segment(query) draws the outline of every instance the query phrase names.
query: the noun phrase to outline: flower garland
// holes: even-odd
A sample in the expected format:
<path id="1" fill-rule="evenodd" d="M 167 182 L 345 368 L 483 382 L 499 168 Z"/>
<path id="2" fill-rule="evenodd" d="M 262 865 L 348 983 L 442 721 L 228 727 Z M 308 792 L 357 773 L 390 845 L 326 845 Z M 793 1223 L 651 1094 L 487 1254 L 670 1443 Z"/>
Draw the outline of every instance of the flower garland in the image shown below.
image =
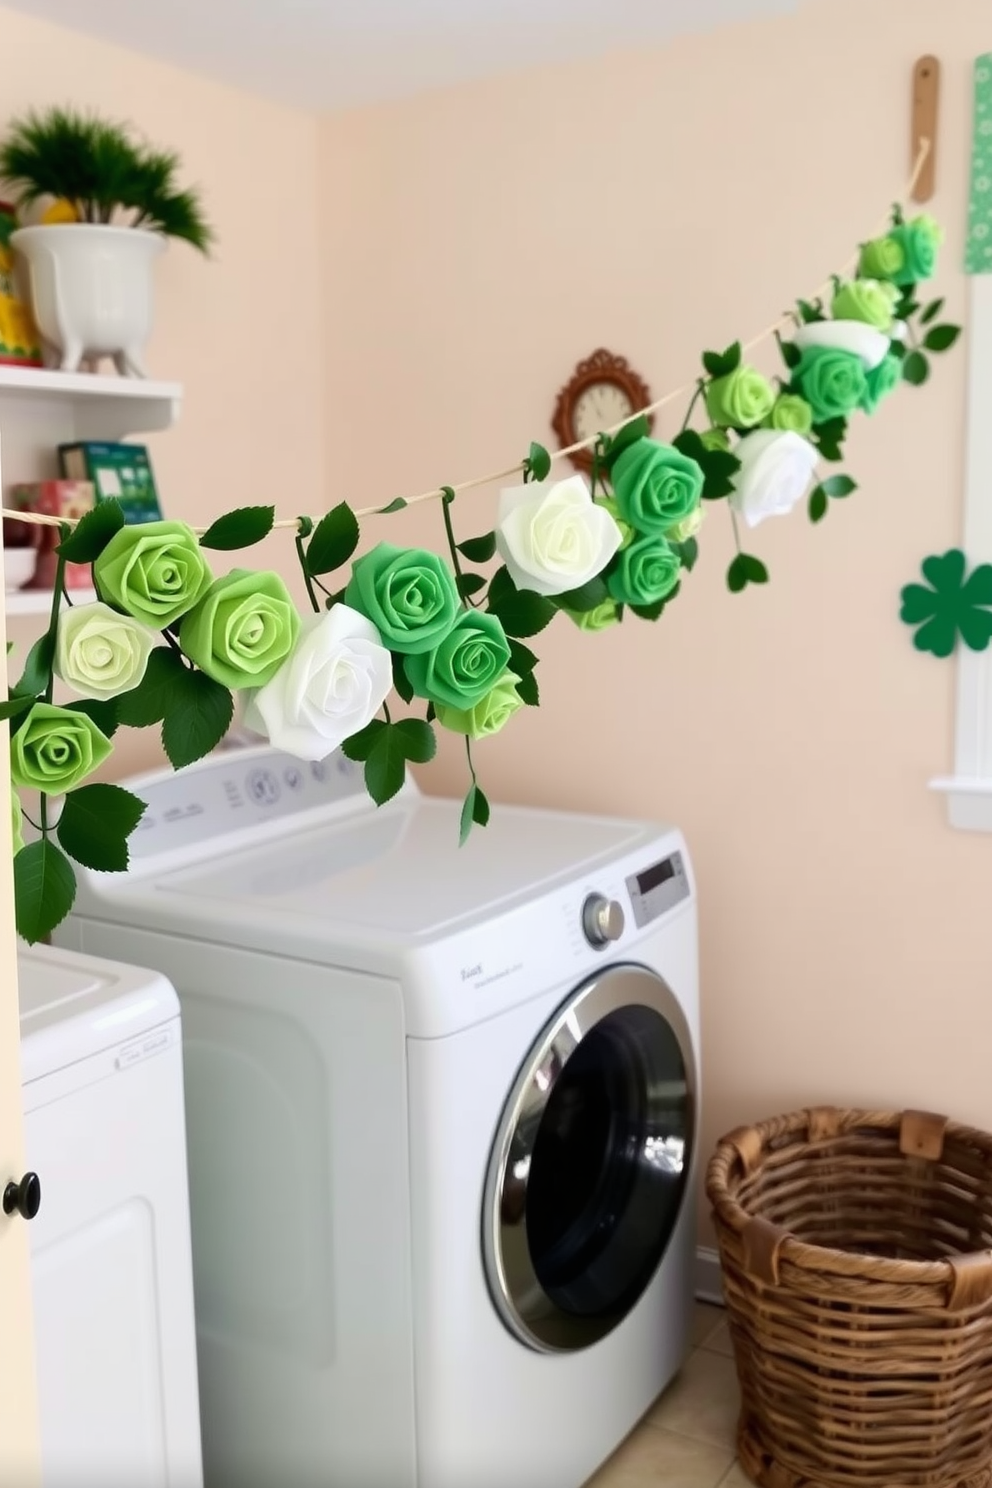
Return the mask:
<path id="1" fill-rule="evenodd" d="M 17 930 L 29 943 L 44 937 L 69 914 L 76 889 L 71 860 L 98 871 L 123 871 L 144 803 L 120 786 L 89 781 L 110 755 L 116 728 L 159 726 L 166 756 L 177 770 L 215 749 L 232 723 L 235 692 L 246 700 L 245 721 L 279 748 L 303 760 L 321 760 L 336 748 L 363 764 L 366 787 L 378 805 L 401 789 L 408 763 L 426 763 L 435 755 L 435 724 L 464 736 L 470 781 L 461 816 L 461 841 L 489 819 L 490 805 L 476 778 L 471 745 L 499 731 L 520 708 L 539 704 L 538 658 L 526 643 L 560 614 L 590 633 L 633 618 L 657 622 L 695 565 L 706 503 L 727 499 L 738 547 L 726 577 L 733 593 L 768 580 L 765 563 L 742 547 L 738 530 L 790 512 L 805 496 L 813 523 L 857 487 L 841 470 L 814 480 L 819 465 L 840 463 L 851 416 L 872 413 L 903 382 L 920 385 L 929 375 L 928 353 L 949 349 L 959 328 L 935 323 L 943 302 L 920 303 L 916 287 L 933 274 L 942 231 L 928 215 L 906 221 L 897 206 L 888 232 L 862 245 L 853 277 L 833 279 L 828 297 L 799 301 L 786 334 L 774 330 L 785 371 L 775 384 L 746 362 L 740 344 L 705 354 L 680 431 L 669 444 L 651 439 L 643 413 L 594 438 L 593 476 L 550 480 L 553 456 L 537 442 L 518 466 L 523 482 L 501 490 L 493 531 L 458 542 L 451 521 L 456 488 L 440 487 L 440 497 L 449 558 L 382 542 L 358 559 L 359 516 L 343 501 L 320 519 L 276 523 L 273 507 L 253 506 L 226 513 L 200 535 L 177 520 L 127 526 L 119 504 L 104 500 L 74 526 L 62 522 L 51 620 L 0 710 L 10 727 Z M 304 620 L 280 576 L 240 567 L 217 579 L 208 565 L 209 551 L 245 550 L 276 527 L 290 525 L 312 614 Z M 98 601 L 74 607 L 62 580 L 66 562 L 90 565 Z M 24 844 L 20 790 L 41 793 L 35 840 Z M 78 696 L 64 707 L 52 704 L 56 677 Z M 388 700 L 394 692 L 414 713 L 394 720 Z M 478 571 L 499 557 L 494 573 Z"/>

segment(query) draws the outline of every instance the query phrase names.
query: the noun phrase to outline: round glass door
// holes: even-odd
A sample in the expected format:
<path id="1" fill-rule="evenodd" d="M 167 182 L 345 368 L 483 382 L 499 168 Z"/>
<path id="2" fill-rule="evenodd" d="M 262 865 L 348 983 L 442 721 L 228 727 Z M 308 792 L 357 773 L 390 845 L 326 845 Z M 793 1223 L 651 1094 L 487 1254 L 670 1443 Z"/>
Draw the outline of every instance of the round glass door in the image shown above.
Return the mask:
<path id="1" fill-rule="evenodd" d="M 694 1061 L 687 1024 L 674 995 L 661 978 L 641 967 L 617 967 L 579 988 L 557 1014 L 526 1061 L 503 1112 L 487 1175 L 483 1222 L 485 1258 L 490 1291 L 503 1320 L 521 1340 L 547 1351 L 574 1350 L 598 1341 L 622 1321 L 648 1286 L 664 1255 L 680 1213 L 691 1160 L 695 1112 Z"/>

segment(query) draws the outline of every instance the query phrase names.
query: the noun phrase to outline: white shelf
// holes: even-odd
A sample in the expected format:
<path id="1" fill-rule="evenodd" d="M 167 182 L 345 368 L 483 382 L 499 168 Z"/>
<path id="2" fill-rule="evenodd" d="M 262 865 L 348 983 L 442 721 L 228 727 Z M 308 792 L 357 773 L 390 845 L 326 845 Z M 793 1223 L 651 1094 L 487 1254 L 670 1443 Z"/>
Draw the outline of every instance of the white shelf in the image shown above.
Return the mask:
<path id="1" fill-rule="evenodd" d="M 48 407 L 61 407 L 72 414 L 77 438 L 118 439 L 129 433 L 151 433 L 169 428 L 178 418 L 181 405 L 181 384 L 112 375 L 76 373 L 0 365 L 0 402 L 21 405 L 28 401 Z M 91 431 L 84 434 L 78 432 L 82 423 Z M 8 418 L 17 416 L 11 408 Z"/>
<path id="2" fill-rule="evenodd" d="M 20 590 L 4 594 L 4 603 L 7 616 L 50 615 L 53 593 L 39 590 Z M 70 589 L 69 593 L 73 604 L 87 604 L 96 600 L 96 592 L 90 588 Z"/>

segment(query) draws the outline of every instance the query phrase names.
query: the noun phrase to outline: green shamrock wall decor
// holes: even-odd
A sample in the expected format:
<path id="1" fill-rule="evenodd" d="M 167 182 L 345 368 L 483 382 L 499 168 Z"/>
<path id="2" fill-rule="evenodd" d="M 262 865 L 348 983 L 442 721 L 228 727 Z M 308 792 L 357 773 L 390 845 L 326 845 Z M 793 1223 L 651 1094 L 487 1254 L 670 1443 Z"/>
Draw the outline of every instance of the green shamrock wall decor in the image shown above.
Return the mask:
<path id="1" fill-rule="evenodd" d="M 928 585 L 913 583 L 902 588 L 900 618 L 908 625 L 917 627 L 913 642 L 917 649 L 941 657 L 952 655 L 959 637 L 971 650 L 985 650 L 992 639 L 992 565 L 980 564 L 965 578 L 967 565 L 964 553 L 959 549 L 952 549 L 941 555 L 932 555 L 923 560 L 921 568 Z"/>

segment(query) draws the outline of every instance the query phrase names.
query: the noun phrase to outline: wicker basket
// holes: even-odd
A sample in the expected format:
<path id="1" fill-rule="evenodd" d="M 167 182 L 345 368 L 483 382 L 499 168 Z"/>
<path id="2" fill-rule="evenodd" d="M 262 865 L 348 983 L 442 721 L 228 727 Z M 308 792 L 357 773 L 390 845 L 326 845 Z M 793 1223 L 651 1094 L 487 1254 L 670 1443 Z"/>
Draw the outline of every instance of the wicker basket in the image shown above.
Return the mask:
<path id="1" fill-rule="evenodd" d="M 714 1209 L 729 1322 L 742 1396 L 738 1446 L 744 1470 L 761 1488 L 992 1488 L 992 1137 L 934 1115 L 818 1108 L 735 1130 L 720 1142 L 707 1170 L 707 1193 Z"/>

